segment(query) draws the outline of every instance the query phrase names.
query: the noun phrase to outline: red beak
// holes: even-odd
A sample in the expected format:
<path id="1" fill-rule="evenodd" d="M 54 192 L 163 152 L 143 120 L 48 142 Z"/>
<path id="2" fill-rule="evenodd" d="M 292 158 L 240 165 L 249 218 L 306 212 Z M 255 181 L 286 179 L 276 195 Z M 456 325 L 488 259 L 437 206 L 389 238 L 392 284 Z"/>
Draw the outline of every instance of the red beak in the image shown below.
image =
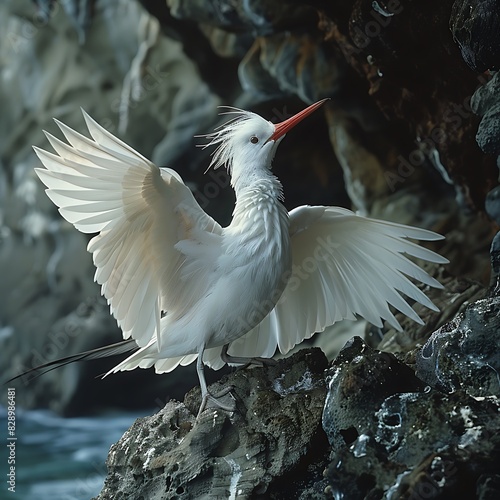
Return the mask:
<path id="1" fill-rule="evenodd" d="M 312 113 L 324 104 L 324 103 L 330 99 L 326 98 L 315 103 L 309 106 L 300 112 L 282 122 L 275 124 L 275 131 L 269 139 L 274 141 L 285 135 L 288 131 L 298 124 L 301 121 Z"/>

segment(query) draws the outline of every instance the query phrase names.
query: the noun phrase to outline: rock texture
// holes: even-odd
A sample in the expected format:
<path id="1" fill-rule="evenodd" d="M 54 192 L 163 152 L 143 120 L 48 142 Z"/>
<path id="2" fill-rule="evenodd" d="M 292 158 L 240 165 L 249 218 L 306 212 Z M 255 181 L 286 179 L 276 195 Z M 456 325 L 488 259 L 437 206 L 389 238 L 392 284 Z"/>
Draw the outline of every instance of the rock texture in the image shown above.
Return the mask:
<path id="1" fill-rule="evenodd" d="M 152 500 L 218 498 L 248 498 L 253 494 L 272 497 L 274 492 L 291 497 L 297 492 L 299 482 L 306 483 L 314 478 L 314 471 L 309 468 L 325 448 L 326 443 L 321 426 L 321 415 L 326 391 L 323 374 L 328 362 L 319 349 L 301 351 L 275 366 L 238 371 L 213 386 L 212 390 L 219 390 L 230 385 L 236 402 L 236 411 L 232 414 L 216 409 L 207 409 L 197 421 L 195 417 L 201 400 L 199 389 L 189 392 L 184 403 L 172 401 L 155 415 L 137 420 L 117 444 L 111 448 L 107 463 L 109 473 L 99 499 L 147 498 Z"/>
<path id="2" fill-rule="evenodd" d="M 498 384 L 488 397 L 471 395 L 464 391 L 449 393 L 439 391 L 439 384 L 426 385 L 427 380 L 418 378 L 413 371 L 390 354 L 372 350 L 359 339 L 354 339 L 341 352 L 329 372 L 328 379 L 329 389 L 322 421 L 331 447 L 331 461 L 325 473 L 327 480 L 326 496 L 336 498 L 343 495 L 353 499 L 374 498 L 473 498 L 487 476 L 495 477 L 496 469 L 493 463 L 500 455 L 500 440 L 495 438 L 500 426 L 498 394 Z M 460 367 L 439 367 L 445 377 L 455 377 L 460 371 Z M 481 303 L 475 303 L 470 309 L 481 309 Z M 475 377 L 480 376 L 480 370 L 472 370 Z M 476 332 L 469 334 L 472 343 Z"/>
<path id="3" fill-rule="evenodd" d="M 460 48 L 463 58 L 472 69 L 479 72 L 487 70 L 500 70 L 500 9 L 498 4 L 495 0 L 471 1 L 456 0 L 453 4 L 450 21 L 450 28 L 456 41 Z"/>
<path id="4" fill-rule="evenodd" d="M 500 389 L 500 359 L 497 353 L 498 340 L 498 333 L 500 329 L 500 298 L 496 296 L 479 300 L 467 308 L 464 313 L 437 330 L 416 355 L 417 376 L 431 385 L 445 392 L 451 393 L 462 391 L 474 397 L 484 397 L 497 395 Z"/>

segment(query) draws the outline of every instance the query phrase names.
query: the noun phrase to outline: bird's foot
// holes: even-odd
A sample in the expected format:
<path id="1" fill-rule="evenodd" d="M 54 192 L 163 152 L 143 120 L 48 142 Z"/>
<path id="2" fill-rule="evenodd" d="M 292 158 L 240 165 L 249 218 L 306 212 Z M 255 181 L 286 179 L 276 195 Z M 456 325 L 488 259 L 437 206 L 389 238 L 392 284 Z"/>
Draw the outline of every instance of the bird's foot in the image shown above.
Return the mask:
<path id="1" fill-rule="evenodd" d="M 204 394 L 202 394 L 202 399 L 200 407 L 198 413 L 197 418 L 199 418 L 203 411 L 208 408 L 218 408 L 229 412 L 233 412 L 236 408 L 234 398 L 226 398 L 226 401 L 222 401 L 223 397 L 231 393 L 232 388 L 234 387 L 230 386 L 225 388 L 221 391 L 216 394 L 212 394 L 208 391 Z"/>
<path id="2" fill-rule="evenodd" d="M 238 367 L 243 369 L 248 367 L 254 365 L 261 367 L 266 366 L 276 366 L 278 362 L 271 358 L 255 357 L 243 357 L 233 356 L 228 354 L 228 349 L 229 345 L 227 343 L 223 348 L 221 354 L 221 359 L 227 364 L 231 364 L 242 365 Z"/>
<path id="3" fill-rule="evenodd" d="M 245 363 L 238 367 L 238 369 L 245 369 L 252 365 L 260 367 L 269 366 L 275 366 L 278 364 L 277 361 L 271 358 L 254 357 L 252 358 L 240 358 L 236 357 L 234 358 L 239 360 L 246 361 Z M 230 361 L 230 363 L 238 363 L 238 361 Z"/>

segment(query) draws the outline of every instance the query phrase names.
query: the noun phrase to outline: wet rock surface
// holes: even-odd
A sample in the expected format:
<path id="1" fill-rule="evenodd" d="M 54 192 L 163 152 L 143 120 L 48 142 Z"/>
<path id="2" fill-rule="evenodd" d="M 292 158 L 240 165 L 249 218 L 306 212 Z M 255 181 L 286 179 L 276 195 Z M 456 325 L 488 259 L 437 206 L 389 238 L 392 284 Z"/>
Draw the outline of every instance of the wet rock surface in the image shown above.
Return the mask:
<path id="1" fill-rule="evenodd" d="M 500 392 L 500 357 L 498 353 L 498 347 L 500 340 L 500 298 L 496 296 L 482 299 L 467 307 L 464 313 L 436 331 L 416 355 L 417 376 L 431 385 L 443 391 L 452 393 L 458 391 L 463 391 L 472 396 L 482 397 L 491 396 L 498 396 Z"/>
<path id="2" fill-rule="evenodd" d="M 327 479 L 326 497 L 336 498 L 345 494 L 347 498 L 475 498 L 475 491 L 483 482 L 482 474 L 495 476 L 496 471 L 492 461 L 499 459 L 500 441 L 496 436 L 500 425 L 498 396 L 499 390 L 489 397 L 473 397 L 464 391 L 449 394 L 432 387 L 417 377 L 408 366 L 397 361 L 392 355 L 371 349 L 358 338 L 347 345 L 330 368 L 327 377 L 329 389 L 323 416 L 323 425 L 331 446 L 331 461 L 324 474 Z M 453 369 L 444 369 L 451 377 Z"/>

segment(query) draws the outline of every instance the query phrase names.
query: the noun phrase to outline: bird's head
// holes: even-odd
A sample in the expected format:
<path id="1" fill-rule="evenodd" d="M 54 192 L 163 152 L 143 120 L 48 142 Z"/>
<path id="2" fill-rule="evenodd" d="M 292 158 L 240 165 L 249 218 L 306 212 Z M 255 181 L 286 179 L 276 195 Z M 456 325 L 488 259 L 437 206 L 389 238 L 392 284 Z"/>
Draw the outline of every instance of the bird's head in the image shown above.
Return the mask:
<path id="1" fill-rule="evenodd" d="M 278 145 L 287 132 L 302 120 L 325 103 L 327 98 L 313 104 L 285 121 L 275 124 L 252 112 L 231 108 L 222 114 L 235 114 L 233 118 L 219 127 L 212 133 L 205 136 L 210 142 L 204 146 L 217 146 L 213 153 L 210 167 L 217 168 L 225 164 L 233 178 L 244 172 L 248 174 L 262 169 L 269 170 L 270 166 Z"/>

